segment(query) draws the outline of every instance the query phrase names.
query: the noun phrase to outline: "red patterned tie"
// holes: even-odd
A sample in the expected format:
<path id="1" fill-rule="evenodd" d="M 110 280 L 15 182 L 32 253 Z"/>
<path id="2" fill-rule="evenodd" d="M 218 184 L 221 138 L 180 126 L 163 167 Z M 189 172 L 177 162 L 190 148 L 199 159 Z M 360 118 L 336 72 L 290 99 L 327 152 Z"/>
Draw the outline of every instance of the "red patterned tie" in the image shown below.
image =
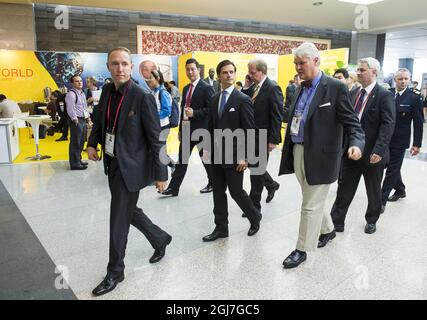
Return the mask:
<path id="1" fill-rule="evenodd" d="M 189 91 L 186 97 L 186 107 L 189 107 L 191 105 L 191 101 L 192 95 L 193 86 L 191 83 L 190 86 Z"/>

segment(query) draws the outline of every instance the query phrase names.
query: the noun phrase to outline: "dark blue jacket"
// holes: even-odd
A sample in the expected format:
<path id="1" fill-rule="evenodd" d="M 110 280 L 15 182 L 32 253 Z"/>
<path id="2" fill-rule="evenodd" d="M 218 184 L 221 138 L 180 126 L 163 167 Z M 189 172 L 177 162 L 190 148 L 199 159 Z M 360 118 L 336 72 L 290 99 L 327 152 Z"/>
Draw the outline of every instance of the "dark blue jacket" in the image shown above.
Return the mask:
<path id="1" fill-rule="evenodd" d="M 407 89 L 406 89 L 401 97 L 396 99 L 396 122 L 394 132 L 389 147 L 397 149 L 406 149 L 410 147 L 411 127 L 411 123 L 413 122 L 414 129 L 413 140 L 413 146 L 421 147 L 423 134 L 423 102 L 421 96 Z M 395 96 L 396 94 L 396 89 L 389 89 Z"/>

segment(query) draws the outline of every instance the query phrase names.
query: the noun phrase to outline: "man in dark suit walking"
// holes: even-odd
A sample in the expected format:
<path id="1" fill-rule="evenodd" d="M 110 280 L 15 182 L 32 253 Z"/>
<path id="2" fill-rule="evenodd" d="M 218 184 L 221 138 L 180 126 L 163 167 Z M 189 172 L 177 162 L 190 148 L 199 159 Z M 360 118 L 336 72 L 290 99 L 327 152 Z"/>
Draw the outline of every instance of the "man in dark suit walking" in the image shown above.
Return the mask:
<path id="1" fill-rule="evenodd" d="M 246 138 L 248 130 L 255 129 L 253 105 L 249 97 L 234 88 L 236 73 L 236 67 L 230 60 L 224 60 L 217 65 L 217 74 L 220 80 L 222 91 L 214 96 L 211 103 L 211 113 L 209 129 L 212 138 L 211 151 L 212 173 L 215 221 L 216 227 L 212 233 L 204 237 L 202 241 L 213 241 L 219 238 L 228 237 L 228 211 L 226 189 L 228 188 L 231 196 L 247 216 L 250 222 L 249 236 L 252 236 L 259 231 L 261 216 L 260 212 L 256 209 L 248 195 L 243 188 L 243 174 L 248 166 L 246 147 L 248 142 Z"/>
<path id="2" fill-rule="evenodd" d="M 209 86 L 206 82 L 200 79 L 200 66 L 196 59 L 191 58 L 186 61 L 186 73 L 191 83 L 183 88 L 183 92 L 181 106 L 181 116 L 179 128 L 179 137 L 180 141 L 179 152 L 179 161 L 176 165 L 176 168 L 167 189 L 161 194 L 166 195 L 177 196 L 187 170 L 189 160 L 191 153 L 196 145 L 199 150 L 199 155 L 203 160 L 203 149 L 198 144 L 202 141 L 202 137 L 196 141 L 190 141 L 193 132 L 199 129 L 208 129 L 209 113 L 209 105 L 214 92 L 213 87 Z M 208 178 L 208 185 L 199 192 L 203 193 L 212 192 L 211 173 L 211 165 L 205 163 L 202 159 Z M 182 149 L 184 143 L 189 145 L 189 150 Z M 183 135 L 186 131 L 190 135 Z"/>
<path id="3" fill-rule="evenodd" d="M 280 86 L 267 77 L 267 65 L 265 61 L 258 59 L 248 62 L 248 73 L 254 82 L 255 86 L 251 98 L 253 102 L 255 113 L 256 139 L 255 150 L 256 156 L 262 157 L 267 156 L 266 165 L 268 161 L 269 153 L 274 150 L 281 141 L 281 128 L 284 110 L 284 101 L 282 92 Z M 266 170 L 260 170 L 264 173 L 255 172 L 260 168 L 256 167 L 251 169 L 251 186 L 250 197 L 256 208 L 261 212 L 261 204 L 260 204 L 263 188 L 266 187 L 268 194 L 266 201 L 268 204 L 273 198 L 275 193 L 281 185 L 275 181 Z M 260 141 L 261 145 L 266 147 L 259 147 L 260 131 L 265 131 L 267 135 L 267 143 Z"/>
<path id="4" fill-rule="evenodd" d="M 164 189 L 167 178 L 167 167 L 161 163 L 159 155 L 164 143 L 159 141 L 160 129 L 160 122 L 156 104 L 153 96 L 147 93 L 130 79 L 131 72 L 133 67 L 130 51 L 122 46 L 109 51 L 107 65 L 114 82 L 104 86 L 99 103 L 99 114 L 93 127 L 88 143 L 87 151 L 89 159 L 95 161 L 100 160 L 96 151 L 97 144 L 102 144 L 104 168 L 107 175 L 111 194 L 110 221 L 110 236 L 109 259 L 106 278 L 92 291 L 95 296 L 104 294 L 114 289 L 118 283 L 124 280 L 124 262 L 125 252 L 129 230 L 131 224 L 143 233 L 155 250 L 149 261 L 153 263 L 160 261 L 164 256 L 166 247 L 171 241 L 172 237 L 153 223 L 137 205 L 140 190 L 155 181 L 156 188 L 160 191 Z"/>
<path id="5" fill-rule="evenodd" d="M 385 166 L 389 161 L 389 144 L 393 133 L 395 122 L 395 108 L 393 95 L 377 83 L 377 76 L 380 71 L 380 63 L 373 58 L 360 59 L 357 71 L 358 78 L 362 86 L 353 98 L 354 110 L 358 116 L 365 134 L 365 148 L 363 158 L 358 162 L 343 158 L 336 199 L 331 211 L 331 215 L 336 232 L 344 232 L 345 218 L 349 207 L 353 199 L 361 177 L 363 174 L 368 200 L 368 205 L 365 216 L 366 222 L 365 233 L 370 234 L 376 232 L 376 225 L 381 212 L 381 183 Z"/>
<path id="6" fill-rule="evenodd" d="M 283 262 L 284 268 L 292 268 L 296 267 L 306 260 L 306 251 L 314 251 L 321 244 L 325 244 L 335 237 L 331 217 L 323 210 L 330 186 L 338 177 L 341 158 L 344 134 L 348 137 L 349 145 L 346 156 L 355 161 L 361 158 L 364 145 L 364 135 L 356 115 L 353 110 L 347 88 L 344 84 L 322 73 L 319 68 L 320 62 L 319 52 L 313 43 L 303 43 L 294 53 L 296 70 L 303 81 L 297 92 L 290 111 L 291 117 L 287 128 L 280 166 L 279 175 L 295 173 L 301 188 L 303 199 L 301 210 L 298 241 L 295 249 Z"/>
<path id="7" fill-rule="evenodd" d="M 401 173 L 401 169 L 406 149 L 410 147 L 411 126 L 412 122 L 414 128 L 413 137 L 413 141 L 410 153 L 413 157 L 420 152 L 423 134 L 423 100 L 421 96 L 408 89 L 411 77 L 411 72 L 405 68 L 398 70 L 395 75 L 396 88 L 390 90 L 395 97 L 396 117 L 396 122 L 394 132 L 389 146 L 390 156 L 390 161 L 387 168 L 382 188 L 382 212 L 384 211 L 387 201 L 396 201 L 406 196 L 405 186 L 402 180 Z M 396 189 L 394 193 L 390 198 L 389 196 L 392 189 Z"/>
<path id="8" fill-rule="evenodd" d="M 286 90 L 285 105 L 285 109 L 289 109 L 291 106 L 293 99 L 294 99 L 297 88 L 300 86 L 301 80 L 298 75 L 297 73 L 294 77 L 294 78 L 291 83 L 287 86 Z"/>
<path id="9" fill-rule="evenodd" d="M 215 80 L 214 75 L 215 77 L 215 70 L 214 68 L 210 68 L 209 70 L 208 77 L 205 78 L 204 81 L 213 88 L 215 93 L 218 93 L 220 90 L 220 85 L 219 81 Z"/>

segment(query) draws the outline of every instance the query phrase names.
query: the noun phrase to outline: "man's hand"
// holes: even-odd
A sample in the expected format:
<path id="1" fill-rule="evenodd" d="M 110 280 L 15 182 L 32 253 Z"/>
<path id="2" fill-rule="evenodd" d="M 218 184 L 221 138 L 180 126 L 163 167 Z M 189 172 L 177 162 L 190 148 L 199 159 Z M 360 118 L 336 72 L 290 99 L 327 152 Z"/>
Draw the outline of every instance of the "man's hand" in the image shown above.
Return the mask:
<path id="1" fill-rule="evenodd" d="M 92 97 L 91 97 L 87 99 L 87 103 L 89 104 L 93 102 L 94 102 L 94 98 Z"/>
<path id="2" fill-rule="evenodd" d="M 419 154 L 420 152 L 420 148 L 415 146 L 411 146 L 413 147 L 410 149 L 410 154 L 413 156 L 415 156 Z"/>
<path id="3" fill-rule="evenodd" d="M 355 147 L 350 147 L 348 150 L 348 158 L 355 161 L 359 160 L 362 156 L 362 153 L 359 147 L 357 147 L 353 146 Z"/>
<path id="4" fill-rule="evenodd" d="M 94 161 L 99 161 L 100 159 L 97 152 L 95 148 L 91 147 L 87 147 L 86 150 L 88 155 L 88 159 Z"/>
<path id="5" fill-rule="evenodd" d="M 166 188 L 166 181 L 155 181 L 155 186 L 159 193 L 162 193 Z"/>
<path id="6" fill-rule="evenodd" d="M 268 152 L 269 152 L 273 151 L 276 147 L 277 145 L 276 144 L 268 143 Z"/>
<path id="7" fill-rule="evenodd" d="M 73 119 L 72 122 L 76 125 L 78 125 L 79 122 L 77 118 L 75 119 Z"/>
<path id="8" fill-rule="evenodd" d="M 241 172 L 247 169 L 248 167 L 248 161 L 244 160 L 240 160 L 236 169 L 236 171 Z"/>
<path id="9" fill-rule="evenodd" d="M 187 107 L 186 106 L 185 111 L 186 116 L 190 118 L 191 117 L 193 117 L 193 109 L 191 107 Z"/>
<path id="10" fill-rule="evenodd" d="M 375 164 L 379 163 L 382 159 L 382 157 L 376 154 L 372 154 L 370 158 L 370 162 L 371 164 Z"/>

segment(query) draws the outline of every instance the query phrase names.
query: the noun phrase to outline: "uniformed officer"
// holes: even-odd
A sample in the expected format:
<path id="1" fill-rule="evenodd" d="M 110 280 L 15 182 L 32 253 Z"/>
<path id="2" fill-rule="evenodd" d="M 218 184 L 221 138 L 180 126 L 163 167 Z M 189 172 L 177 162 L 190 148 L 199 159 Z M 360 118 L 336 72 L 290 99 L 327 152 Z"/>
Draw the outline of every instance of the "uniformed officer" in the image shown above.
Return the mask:
<path id="1" fill-rule="evenodd" d="M 389 90 L 395 95 L 396 111 L 396 122 L 393 136 L 389 145 L 390 153 L 390 158 L 382 188 L 382 212 L 384 212 L 387 201 L 396 201 L 406 196 L 405 186 L 402 180 L 401 173 L 401 168 L 406 149 L 410 147 L 411 123 L 414 127 L 413 138 L 413 143 L 409 153 L 413 156 L 417 155 L 420 151 L 423 134 L 423 108 L 422 97 L 412 91 L 408 88 L 411 77 L 410 70 L 403 68 L 398 70 L 395 76 L 396 88 Z M 393 188 L 395 192 L 390 198 L 389 195 Z"/>

